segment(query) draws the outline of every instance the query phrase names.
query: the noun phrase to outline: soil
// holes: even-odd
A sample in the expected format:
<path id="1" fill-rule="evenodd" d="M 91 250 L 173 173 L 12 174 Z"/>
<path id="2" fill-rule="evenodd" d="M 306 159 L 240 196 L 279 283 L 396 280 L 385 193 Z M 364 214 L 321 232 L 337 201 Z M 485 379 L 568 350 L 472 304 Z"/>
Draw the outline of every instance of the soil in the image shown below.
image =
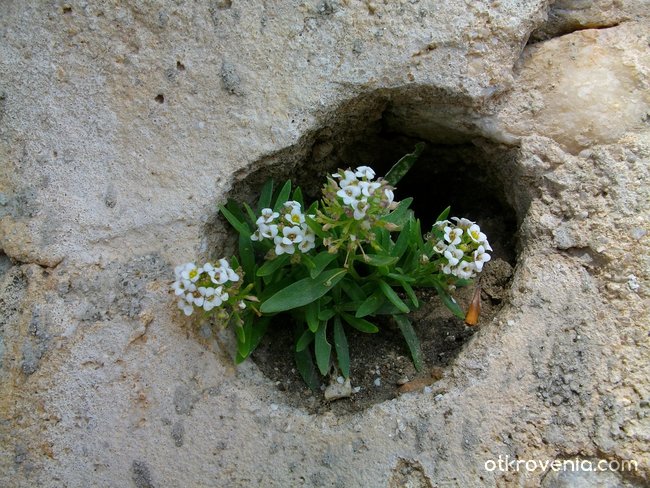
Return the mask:
<path id="1" fill-rule="evenodd" d="M 287 404 L 315 413 L 333 412 L 337 415 L 351 414 L 365 409 L 373 405 L 396 397 L 402 389 L 424 390 L 428 385 L 435 389 L 435 384 L 478 327 L 467 327 L 462 320 L 453 316 L 442 304 L 433 290 L 420 290 L 418 294 L 423 306 L 409 315 L 420 341 L 425 365 L 421 371 L 416 371 L 403 338 L 398 328 L 389 320 L 375 323 L 381 330 L 375 334 L 365 334 L 350 328 L 346 329 L 350 349 L 352 386 L 354 391 L 351 397 L 329 402 L 325 400 L 322 392 L 312 392 L 303 381 L 294 365 L 292 325 L 287 322 L 272 324 L 264 339 L 252 357 L 263 373 L 275 382 L 277 388 L 284 393 Z M 503 305 L 512 273 L 512 266 L 502 259 L 494 259 L 485 266 L 481 279 L 482 293 L 482 306 L 479 325 L 489 323 Z M 455 297 L 466 310 L 474 291 L 473 287 L 456 290 Z M 336 381 L 335 377 L 323 378 L 322 391 L 330 381 Z"/>

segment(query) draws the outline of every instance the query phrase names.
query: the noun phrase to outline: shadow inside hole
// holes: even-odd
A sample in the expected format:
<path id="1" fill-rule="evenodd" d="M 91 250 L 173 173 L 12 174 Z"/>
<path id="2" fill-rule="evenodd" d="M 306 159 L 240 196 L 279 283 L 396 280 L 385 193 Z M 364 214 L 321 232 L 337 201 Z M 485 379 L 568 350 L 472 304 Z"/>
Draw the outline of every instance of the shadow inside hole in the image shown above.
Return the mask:
<path id="1" fill-rule="evenodd" d="M 287 403 L 312 412 L 331 411 L 338 414 L 352 413 L 397 396 L 399 381 L 430 378 L 435 368 L 445 368 L 452 363 L 474 332 L 445 308 L 435 293 L 429 290 L 419 290 L 419 296 L 424 305 L 410 316 L 422 345 L 425 371 L 416 372 L 401 334 L 389 320 L 377 319 L 379 334 L 363 334 L 346 327 L 350 349 L 352 384 L 362 389 L 350 398 L 327 404 L 320 392 L 311 393 L 296 370 L 293 354 L 293 324 L 288 316 L 278 315 L 252 358 L 262 372 L 284 392 Z M 451 206 L 451 216 L 466 217 L 478 223 L 493 247 L 492 261 L 486 265 L 481 280 L 484 290 L 481 323 L 488 323 L 495 317 L 505 300 L 516 259 L 516 234 L 519 217 L 511 204 L 513 162 L 518 150 L 483 140 L 449 145 L 437 140 L 427 147 L 409 173 L 397 186 L 396 200 L 414 197 L 412 207 L 425 232 L 444 208 Z M 318 199 L 327 174 L 339 168 L 369 165 L 383 176 L 397 160 L 414 149 L 415 144 L 424 140 L 400 133 L 386 126 L 381 118 L 376 118 L 364 128 L 312 134 L 306 144 L 284 150 L 254 165 L 255 170 L 238 181 L 228 197 L 254 204 L 263 184 L 272 177 L 279 186 L 288 178 L 302 189 L 307 203 Z M 471 287 L 456 291 L 454 296 L 465 310 L 474 291 Z M 220 246 L 236 250 L 233 231 L 230 239 L 221 239 Z"/>

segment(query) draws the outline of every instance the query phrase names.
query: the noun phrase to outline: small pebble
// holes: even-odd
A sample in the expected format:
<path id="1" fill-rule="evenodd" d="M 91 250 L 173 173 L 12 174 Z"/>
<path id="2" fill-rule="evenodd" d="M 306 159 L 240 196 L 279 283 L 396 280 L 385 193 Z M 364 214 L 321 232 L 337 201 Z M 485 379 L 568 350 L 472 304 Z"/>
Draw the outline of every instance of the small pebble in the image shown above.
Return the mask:
<path id="1" fill-rule="evenodd" d="M 409 378 L 406 376 L 403 377 L 397 380 L 396 384 L 400 386 L 405 384 L 409 382 Z"/>
<path id="2" fill-rule="evenodd" d="M 338 376 L 336 380 L 339 384 L 343 384 L 345 381 L 345 380 L 342 376 Z"/>
<path id="3" fill-rule="evenodd" d="M 277 404 L 272 404 L 271 403 L 270 408 L 273 411 L 277 411 L 279 407 L 278 406 Z"/>
<path id="4" fill-rule="evenodd" d="M 376 387 L 380 387 L 381 385 L 381 378 L 377 378 L 374 380 L 374 384 Z"/>
<path id="5" fill-rule="evenodd" d="M 427 394 L 433 393 L 432 392 L 432 388 L 429 386 L 425 386 L 424 389 L 424 393 Z"/>

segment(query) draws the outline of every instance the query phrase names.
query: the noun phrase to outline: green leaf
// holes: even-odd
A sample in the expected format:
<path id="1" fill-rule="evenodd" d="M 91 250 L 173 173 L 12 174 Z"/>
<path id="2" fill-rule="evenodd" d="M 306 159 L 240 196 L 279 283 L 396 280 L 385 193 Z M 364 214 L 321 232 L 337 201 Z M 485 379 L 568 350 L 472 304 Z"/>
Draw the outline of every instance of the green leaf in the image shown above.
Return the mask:
<path id="1" fill-rule="evenodd" d="M 408 247 L 411 236 L 411 229 L 413 225 L 413 220 L 409 219 L 401 230 L 398 237 L 395 245 L 391 251 L 391 255 L 397 257 L 398 260 L 404 253 Z"/>
<path id="2" fill-rule="evenodd" d="M 390 185 L 394 186 L 406 175 L 418 158 L 426 146 L 424 143 L 419 143 L 415 145 L 415 150 L 411 153 L 405 155 L 391 168 L 384 178 Z"/>
<path id="3" fill-rule="evenodd" d="M 275 271 L 284 266 L 290 259 L 290 255 L 284 254 L 276 258 L 265 262 L 257 271 L 256 276 L 260 277 L 272 275 Z"/>
<path id="4" fill-rule="evenodd" d="M 298 186 L 294 191 L 292 197 L 293 200 L 299 202 L 301 205 L 302 210 L 304 211 L 304 205 L 302 191 Z"/>
<path id="5" fill-rule="evenodd" d="M 306 214 L 305 219 L 306 222 L 308 226 L 318 237 L 322 238 L 326 238 L 328 235 L 327 233 L 323 231 L 321 225 Z"/>
<path id="6" fill-rule="evenodd" d="M 417 297 L 413 289 L 410 284 L 405 281 L 400 281 L 401 286 L 403 287 L 406 292 L 407 295 L 416 309 L 419 307 L 419 302 Z"/>
<path id="7" fill-rule="evenodd" d="M 331 319 L 335 314 L 336 316 L 336 311 L 332 309 L 326 309 L 319 311 L 318 316 L 319 321 L 327 321 Z"/>
<path id="8" fill-rule="evenodd" d="M 334 341 L 338 365 L 345 378 L 349 378 L 350 374 L 350 361 L 348 344 L 346 336 L 339 316 L 336 316 L 334 320 Z"/>
<path id="9" fill-rule="evenodd" d="M 404 225 L 407 220 L 411 214 L 409 207 L 414 198 L 410 197 L 400 201 L 396 209 L 388 215 L 382 218 L 383 221 L 391 223 L 400 226 Z"/>
<path id="10" fill-rule="evenodd" d="M 366 296 L 364 292 L 355 280 L 350 279 L 346 279 L 341 282 L 341 288 L 350 299 L 354 301 L 361 302 L 365 300 Z"/>
<path id="11" fill-rule="evenodd" d="M 280 191 L 277 197 L 274 205 L 273 210 L 277 212 L 282 208 L 284 204 L 289 198 L 291 191 L 291 181 L 287 180 Z"/>
<path id="12" fill-rule="evenodd" d="M 303 333 L 296 343 L 296 347 L 295 348 L 296 352 L 300 352 L 310 345 L 314 338 L 314 334 L 311 330 L 307 329 Z"/>
<path id="13" fill-rule="evenodd" d="M 379 285 L 381 290 L 388 300 L 403 313 L 411 312 L 407 305 L 403 302 L 392 288 L 385 282 L 383 280 L 379 280 Z"/>
<path id="14" fill-rule="evenodd" d="M 247 235 L 251 234 L 249 227 L 244 222 L 239 220 L 233 213 L 228 210 L 225 206 L 222 205 L 219 207 L 221 212 L 228 221 L 240 234 Z"/>
<path id="15" fill-rule="evenodd" d="M 404 337 L 412 357 L 414 365 L 417 370 L 421 370 L 423 365 L 422 360 L 420 347 L 420 343 L 409 319 L 403 314 L 393 316 Z"/>
<path id="16" fill-rule="evenodd" d="M 454 299 L 448 293 L 443 287 L 442 285 L 436 282 L 433 282 L 433 285 L 442 300 L 444 305 L 456 316 L 463 319 L 465 318 L 465 315 L 460 307 Z"/>
<path id="17" fill-rule="evenodd" d="M 349 325 L 358 330 L 365 333 L 376 333 L 379 329 L 375 325 L 368 321 L 364 319 L 355 317 L 349 314 L 345 313 L 341 313 L 341 315 Z"/>
<path id="18" fill-rule="evenodd" d="M 260 309 L 262 313 L 274 313 L 289 310 L 309 304 L 324 295 L 334 287 L 345 275 L 347 271 L 343 268 L 336 268 L 324 272 L 315 279 L 307 278 L 298 281 L 277 292 L 262 304 Z"/>
<path id="19" fill-rule="evenodd" d="M 316 363 L 322 375 L 326 375 L 329 369 L 330 364 L 331 346 L 327 340 L 326 334 L 327 328 L 327 322 L 323 321 L 315 334 L 315 349 Z"/>
<path id="20" fill-rule="evenodd" d="M 398 257 L 378 254 L 367 254 L 361 261 L 375 267 L 388 266 L 397 262 L 399 259 Z"/>
<path id="21" fill-rule="evenodd" d="M 310 389 L 315 392 L 319 390 L 320 380 L 314 364 L 312 356 L 308 348 L 303 350 L 294 352 L 294 359 L 298 370 L 301 376 Z"/>
<path id="22" fill-rule="evenodd" d="M 450 206 L 448 206 L 436 219 L 434 222 L 437 222 L 446 220 L 450 212 Z"/>
<path id="23" fill-rule="evenodd" d="M 380 290 L 377 290 L 367 298 L 359 307 L 356 312 L 356 317 L 359 318 L 372 314 L 379 309 L 384 302 L 385 298 L 383 294 Z"/>
<path id="24" fill-rule="evenodd" d="M 258 203 L 258 211 L 260 214 L 262 209 L 270 207 L 272 199 L 274 183 L 272 179 L 269 179 L 262 188 L 260 196 Z"/>
<path id="25" fill-rule="evenodd" d="M 416 281 L 416 279 L 410 276 L 400 273 L 389 273 L 385 276 L 394 279 L 401 282 L 406 282 L 410 283 Z M 401 271 L 401 269 L 397 268 L 397 270 Z"/>
<path id="26" fill-rule="evenodd" d="M 320 322 L 319 318 L 320 306 L 320 300 L 316 300 L 306 306 L 305 315 L 306 321 L 309 328 L 312 332 L 316 332 L 319 326 Z"/>
<path id="27" fill-rule="evenodd" d="M 239 240 L 239 253 L 241 260 L 241 265 L 244 272 L 245 276 L 249 277 L 249 281 L 253 282 L 253 278 L 255 275 L 255 258 L 253 250 L 253 246 L 250 238 L 251 237 L 240 233 Z"/>
<path id="28" fill-rule="evenodd" d="M 244 207 L 247 213 L 249 218 L 254 225 L 258 217 L 256 215 L 250 206 L 246 203 L 243 203 Z"/>
<path id="29" fill-rule="evenodd" d="M 324 251 L 316 255 L 312 260 L 314 267 L 310 271 L 311 278 L 315 278 L 320 275 L 323 271 L 337 256 L 336 254 L 332 254 L 327 252 L 328 251 Z"/>

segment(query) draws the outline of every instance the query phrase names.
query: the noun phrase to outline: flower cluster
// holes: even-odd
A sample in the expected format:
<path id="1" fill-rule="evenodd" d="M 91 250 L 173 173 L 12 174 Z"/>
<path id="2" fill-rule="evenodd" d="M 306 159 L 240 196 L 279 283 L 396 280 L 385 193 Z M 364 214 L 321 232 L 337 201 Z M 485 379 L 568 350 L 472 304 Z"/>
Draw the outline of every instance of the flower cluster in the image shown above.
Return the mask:
<path id="1" fill-rule="evenodd" d="M 281 212 L 275 212 L 270 208 L 265 208 L 261 210 L 261 215 L 256 222 L 258 228 L 251 236 L 251 240 L 256 241 L 261 241 L 264 239 L 272 239 L 275 246 L 274 252 L 278 256 L 284 254 L 294 254 L 297 247 L 302 253 L 306 253 L 315 247 L 315 234 L 309 227 L 305 221 L 305 215 L 301 210 L 301 203 L 291 200 L 284 203 L 283 207 Z"/>
<path id="2" fill-rule="evenodd" d="M 442 256 L 441 271 L 447 275 L 452 275 L 462 279 L 471 279 L 478 273 L 482 271 L 484 263 L 488 262 L 491 258 L 487 251 L 493 251 L 486 236 L 476 223 L 464 218 L 451 217 L 456 223 L 452 223 L 448 220 L 439 221 L 434 224 L 435 232 L 440 238 L 434 247 L 434 251 Z"/>
<path id="3" fill-rule="evenodd" d="M 194 263 L 186 263 L 175 268 L 176 281 L 172 285 L 175 295 L 179 297 L 178 306 L 187 316 L 191 315 L 195 307 L 200 308 L 207 312 L 228 302 L 232 294 L 238 290 L 241 278 L 226 259 L 220 259 L 217 267 L 208 262 L 199 267 Z M 236 305 L 240 308 L 245 308 L 245 304 L 242 300 Z"/>
<path id="4" fill-rule="evenodd" d="M 374 205 L 384 209 L 390 207 L 394 200 L 394 194 L 392 188 L 382 181 L 373 181 L 375 177 L 375 173 L 373 169 L 367 166 L 359 166 L 355 171 L 347 170 L 340 170 L 332 175 L 333 179 L 338 179 L 336 195 L 347 208 L 347 212 L 356 220 L 363 220 Z"/>

